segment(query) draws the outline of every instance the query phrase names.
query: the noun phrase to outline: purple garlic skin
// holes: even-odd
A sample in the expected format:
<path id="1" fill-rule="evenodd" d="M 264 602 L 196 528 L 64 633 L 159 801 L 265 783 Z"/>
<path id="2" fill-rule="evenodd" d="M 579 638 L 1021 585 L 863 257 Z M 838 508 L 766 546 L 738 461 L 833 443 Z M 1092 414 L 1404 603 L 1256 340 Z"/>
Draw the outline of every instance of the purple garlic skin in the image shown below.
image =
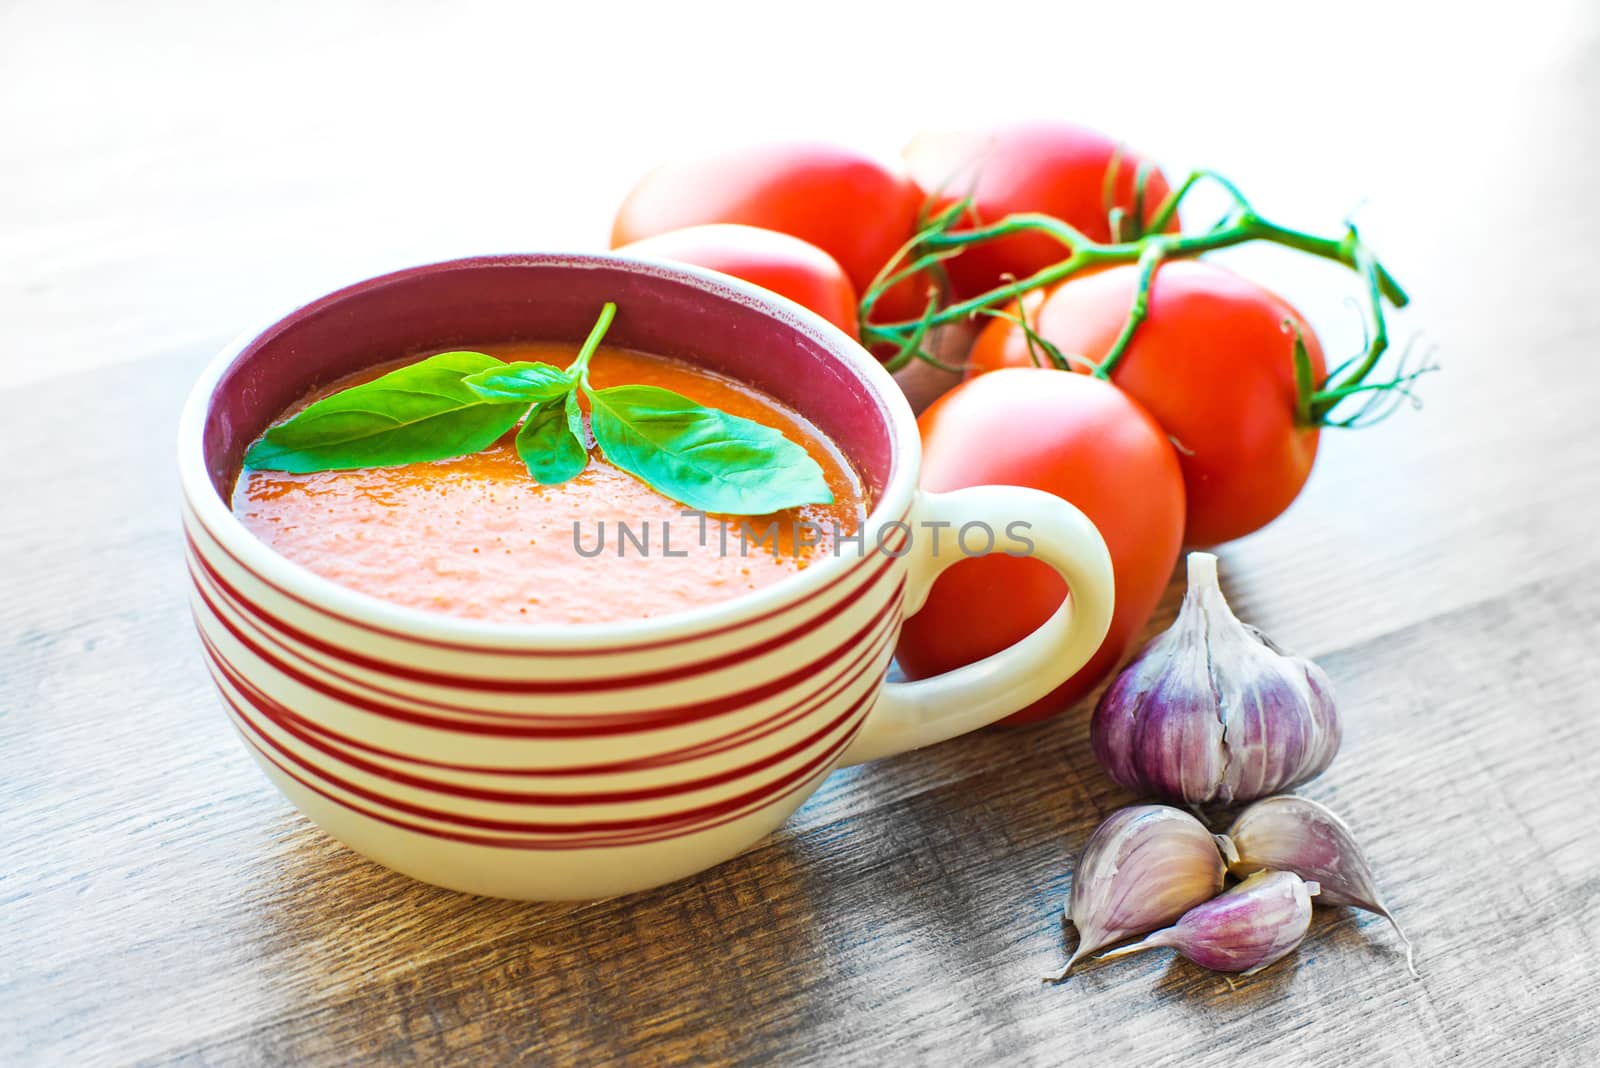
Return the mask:
<path id="1" fill-rule="evenodd" d="M 1079 959 L 1117 941 L 1154 930 L 1216 895 L 1223 885 L 1225 870 L 1215 837 L 1190 813 L 1163 805 L 1135 805 L 1118 810 L 1096 829 L 1075 866 L 1065 917 L 1077 928 L 1079 939 L 1075 952 L 1058 974 L 1045 978 L 1059 982 Z"/>
<path id="2" fill-rule="evenodd" d="M 1259 871 L 1220 896 L 1190 909 L 1171 927 L 1153 933 L 1139 943 L 1104 954 L 1100 959 L 1106 960 L 1159 947 L 1171 947 L 1187 959 L 1210 970 L 1251 975 L 1276 962 L 1298 946 L 1308 931 L 1312 914 L 1311 897 L 1318 892 L 1317 883 L 1303 880 L 1292 872 Z"/>
<path id="3" fill-rule="evenodd" d="M 1242 876 L 1266 869 L 1291 871 L 1322 886 L 1317 904 L 1331 906 L 1348 905 L 1385 917 L 1406 947 L 1408 969 L 1415 975 L 1411 943 L 1380 898 L 1370 864 L 1347 824 L 1326 807 L 1307 798 L 1288 795 L 1261 800 L 1247 807 L 1218 841 L 1233 875 Z"/>
<path id="4" fill-rule="evenodd" d="M 1091 741 L 1096 757 L 1113 781 L 1132 791 L 1190 805 L 1247 801 L 1288 789 L 1323 772 L 1336 754 L 1343 734 L 1329 679 L 1314 662 L 1287 654 L 1256 629 L 1236 619 L 1218 587 L 1215 555 L 1195 552 L 1188 555 L 1188 587 L 1178 618 L 1169 629 L 1154 639 L 1117 676 L 1098 702 L 1091 721 Z"/>

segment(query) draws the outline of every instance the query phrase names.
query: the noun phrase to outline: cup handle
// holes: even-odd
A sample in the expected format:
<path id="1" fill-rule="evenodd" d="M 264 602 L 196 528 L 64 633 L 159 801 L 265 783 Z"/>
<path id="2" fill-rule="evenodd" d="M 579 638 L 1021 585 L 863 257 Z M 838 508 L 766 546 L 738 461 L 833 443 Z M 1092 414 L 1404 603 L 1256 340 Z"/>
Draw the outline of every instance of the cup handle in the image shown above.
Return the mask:
<path id="1" fill-rule="evenodd" d="M 1055 569 L 1065 579 L 1071 594 L 1049 619 L 1020 641 L 980 661 L 923 680 L 888 683 L 839 766 L 856 764 L 946 740 L 1008 716 L 1050 692 L 1085 664 L 1098 649 L 1110 626 L 1114 600 L 1114 579 L 1110 555 L 1097 529 L 1076 507 L 1049 493 L 1021 487 L 979 486 L 946 493 L 921 493 L 913 507 L 910 569 L 904 595 L 906 615 L 921 609 L 936 578 L 964 556 L 958 538 L 964 524 L 983 523 L 994 533 L 993 552 L 1018 543 L 1011 538 L 1012 524 L 1028 524 L 1021 532 L 1035 543 L 1032 555 Z"/>

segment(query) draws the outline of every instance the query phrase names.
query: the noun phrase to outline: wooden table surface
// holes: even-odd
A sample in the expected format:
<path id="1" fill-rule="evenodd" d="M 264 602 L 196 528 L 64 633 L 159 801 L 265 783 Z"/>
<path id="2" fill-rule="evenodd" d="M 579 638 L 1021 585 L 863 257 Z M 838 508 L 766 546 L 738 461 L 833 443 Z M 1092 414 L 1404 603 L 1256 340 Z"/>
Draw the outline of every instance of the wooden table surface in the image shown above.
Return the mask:
<path id="1" fill-rule="evenodd" d="M 1600 1058 L 1600 654 L 1600 207 L 1600 9 L 1584 1 L 1521 4 L 1493 15 L 1380 2 L 1291 15 L 1276 7 L 1092 13 L 1044 3 L 986 28 L 959 11 L 907 24 L 867 5 L 809 7 L 803 20 L 736 6 L 690 18 L 673 5 L 631 15 L 503 4 L 115 6 L 45 1 L 0 8 L 0 843 L 0 1064 L 732 1061 L 799 1063 L 1591 1064 Z M 1392 906 L 1416 942 L 1421 981 L 1408 978 L 1394 936 L 1373 916 L 1326 909 L 1298 954 L 1238 987 L 1163 953 L 1088 968 L 1060 988 L 1037 982 L 1070 946 L 1057 919 L 1075 854 L 1099 819 L 1130 799 L 1100 774 L 1086 744 L 1086 707 L 1033 730 L 985 733 L 835 776 L 779 833 L 714 872 L 626 899 L 579 905 L 517 904 L 441 892 L 369 864 L 319 833 L 266 784 L 225 722 L 187 618 L 173 464 L 174 420 L 189 383 L 223 338 L 294 300 L 373 270 L 459 252 L 600 244 L 612 204 L 640 169 L 674 146 L 824 129 L 888 150 L 926 121 L 1054 111 L 1113 129 L 1171 163 L 1218 165 L 1282 219 L 1332 229 L 1352 209 L 1417 301 L 1400 323 L 1439 349 L 1424 408 L 1362 433 L 1330 433 L 1301 502 L 1265 532 L 1221 548 L 1224 583 L 1239 614 L 1326 666 L 1348 717 L 1343 753 L 1306 792 L 1341 811 L 1365 841 Z M 1238 258 L 1306 308 L 1337 353 L 1358 340 L 1340 276 L 1265 254 Z M 1150 627 L 1171 621 L 1175 586 Z"/>

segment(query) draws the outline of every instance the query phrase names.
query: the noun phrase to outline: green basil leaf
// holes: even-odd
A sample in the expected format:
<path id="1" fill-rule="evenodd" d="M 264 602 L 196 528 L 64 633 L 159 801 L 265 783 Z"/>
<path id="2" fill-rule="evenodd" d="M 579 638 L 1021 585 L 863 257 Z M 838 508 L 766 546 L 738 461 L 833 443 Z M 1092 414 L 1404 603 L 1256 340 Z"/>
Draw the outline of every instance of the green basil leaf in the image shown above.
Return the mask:
<path id="1" fill-rule="evenodd" d="M 591 446 L 584 423 L 583 413 L 578 401 L 576 390 L 568 393 L 565 399 L 565 407 L 568 424 L 572 434 L 584 447 L 586 451 Z"/>
<path id="2" fill-rule="evenodd" d="M 770 427 L 698 404 L 675 392 L 652 386 L 628 385 L 585 391 L 590 401 L 590 427 L 607 460 L 677 501 L 708 513 L 760 515 L 807 503 L 831 503 L 834 499 L 820 467 L 803 448 Z"/>
<path id="3" fill-rule="evenodd" d="M 583 443 L 572 432 L 562 405 L 546 404 L 535 409 L 527 418 L 515 439 L 516 450 L 536 482 L 547 485 L 557 485 L 570 480 L 586 468 L 589 454 Z"/>
<path id="4" fill-rule="evenodd" d="M 464 383 L 485 400 L 519 400 L 531 403 L 558 399 L 572 388 L 573 382 L 567 372 L 547 363 L 519 361 L 491 368 L 468 376 Z"/>
<path id="5" fill-rule="evenodd" d="M 492 356 L 471 352 L 442 353 L 319 400 L 270 430 L 245 454 L 245 467 L 301 473 L 386 466 L 453 458 L 481 451 L 514 426 L 527 407 L 526 401 L 489 401 L 463 384 L 466 376 L 504 364 Z"/>

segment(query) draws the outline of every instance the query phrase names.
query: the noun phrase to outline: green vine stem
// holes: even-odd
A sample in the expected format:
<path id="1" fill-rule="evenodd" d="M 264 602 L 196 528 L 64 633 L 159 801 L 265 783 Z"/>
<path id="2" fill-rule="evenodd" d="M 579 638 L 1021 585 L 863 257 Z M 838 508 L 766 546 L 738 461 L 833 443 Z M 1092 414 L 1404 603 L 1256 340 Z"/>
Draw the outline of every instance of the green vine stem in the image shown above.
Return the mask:
<path id="1" fill-rule="evenodd" d="M 1108 265 L 1135 263 L 1139 268 L 1138 286 L 1123 329 L 1092 374 L 1109 379 L 1149 312 L 1149 294 L 1160 263 L 1258 241 L 1267 242 L 1344 265 L 1362 278 L 1367 336 L 1361 352 L 1318 382 L 1312 377 L 1302 338 L 1295 336 L 1297 415 L 1307 426 L 1366 426 L 1374 407 L 1369 403 L 1350 418 L 1333 419 L 1335 409 L 1348 399 L 1364 394 L 1391 394 L 1410 399 L 1410 384 L 1433 365 L 1406 372 L 1404 366 L 1386 381 L 1367 382 L 1389 347 L 1386 308 L 1403 308 L 1410 298 L 1349 223 L 1341 237 L 1331 238 L 1290 229 L 1261 217 L 1233 182 L 1209 170 L 1195 170 L 1156 207 L 1148 223 L 1140 226 L 1148 170 L 1136 175 L 1137 211 L 1115 215 L 1113 231 L 1141 230 L 1142 236 L 1099 244 L 1062 220 L 1038 213 L 1016 213 L 989 224 L 956 228 L 972 207 L 969 201 L 958 202 L 933 215 L 866 289 L 860 304 L 863 343 L 895 348 L 886 365 L 892 372 L 917 358 L 947 368 L 922 345 L 931 330 L 999 309 L 1029 292 L 1051 286 L 1085 270 Z M 1061 243 L 1066 258 L 1025 278 L 1013 280 L 977 296 L 947 304 L 935 293 L 918 319 L 887 323 L 870 322 L 870 315 L 882 295 L 896 284 L 924 273 L 941 271 L 943 261 L 974 245 L 1019 232 L 1040 232 Z M 1204 180 L 1219 186 L 1232 201 L 1229 209 L 1210 229 L 1190 234 L 1164 233 L 1184 199 Z"/>

